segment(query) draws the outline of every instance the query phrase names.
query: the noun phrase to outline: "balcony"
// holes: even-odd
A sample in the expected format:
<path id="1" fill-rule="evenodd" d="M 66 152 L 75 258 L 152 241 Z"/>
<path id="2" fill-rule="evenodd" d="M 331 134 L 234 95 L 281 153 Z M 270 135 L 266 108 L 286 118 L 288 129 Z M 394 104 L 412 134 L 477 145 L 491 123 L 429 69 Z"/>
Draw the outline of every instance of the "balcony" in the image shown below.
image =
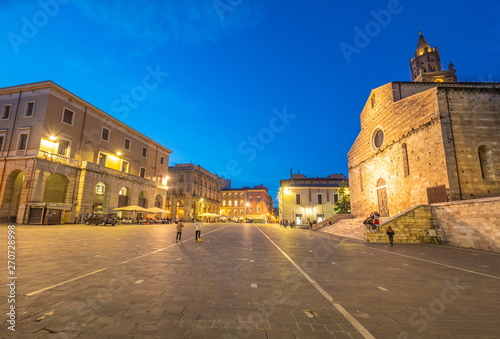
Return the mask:
<path id="1" fill-rule="evenodd" d="M 77 160 L 73 159 L 57 154 L 52 153 L 50 152 L 39 150 L 38 153 L 37 157 L 41 159 L 44 159 L 48 161 L 56 162 L 75 167 L 81 167 L 81 162 Z"/>

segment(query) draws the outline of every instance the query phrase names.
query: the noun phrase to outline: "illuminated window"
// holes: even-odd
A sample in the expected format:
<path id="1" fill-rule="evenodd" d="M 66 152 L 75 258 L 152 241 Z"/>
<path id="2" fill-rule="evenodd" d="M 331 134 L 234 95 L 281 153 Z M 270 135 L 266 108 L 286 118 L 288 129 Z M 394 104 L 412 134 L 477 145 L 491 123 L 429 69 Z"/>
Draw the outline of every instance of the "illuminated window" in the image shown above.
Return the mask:
<path id="1" fill-rule="evenodd" d="M 59 140 L 57 150 L 57 154 L 67 157 L 69 157 L 69 150 L 70 142 L 65 140 Z"/>
<path id="2" fill-rule="evenodd" d="M 237 207 L 238 206 L 238 202 L 236 199 L 234 202 L 234 206 Z"/>
<path id="3" fill-rule="evenodd" d="M 127 173 L 129 172 L 129 162 L 122 160 L 122 164 L 121 169 L 122 172 Z"/>
<path id="4" fill-rule="evenodd" d="M 226 204 L 226 200 L 223 200 L 223 205 L 225 208 Z"/>
<path id="5" fill-rule="evenodd" d="M 94 192 L 98 195 L 104 195 L 105 191 L 105 187 L 104 185 L 99 183 L 99 184 L 96 185 L 96 192 Z"/>
<path id="6" fill-rule="evenodd" d="M 257 213 L 260 213 L 261 211 L 261 207 L 259 204 L 257 207 Z"/>
<path id="7" fill-rule="evenodd" d="M 107 155 L 102 153 L 99 153 L 98 162 L 99 165 L 102 166 L 106 166 L 107 159 Z"/>
<path id="8" fill-rule="evenodd" d="M 229 200 L 228 203 L 229 206 L 232 206 L 232 200 Z"/>

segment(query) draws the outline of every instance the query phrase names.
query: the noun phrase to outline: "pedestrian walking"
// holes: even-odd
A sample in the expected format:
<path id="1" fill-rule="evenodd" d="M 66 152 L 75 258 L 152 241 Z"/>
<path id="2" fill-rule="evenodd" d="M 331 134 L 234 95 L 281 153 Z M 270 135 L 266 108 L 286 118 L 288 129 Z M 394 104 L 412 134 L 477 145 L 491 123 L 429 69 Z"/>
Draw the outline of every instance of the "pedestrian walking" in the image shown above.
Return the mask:
<path id="1" fill-rule="evenodd" d="M 392 245 L 393 247 L 393 239 L 395 232 L 392 230 L 391 226 L 389 226 L 386 233 L 388 235 L 391 247 Z"/>
<path id="2" fill-rule="evenodd" d="M 199 220 L 196 220 L 195 224 L 194 222 L 195 236 L 195 240 L 196 242 L 201 241 L 201 224 Z"/>
<path id="3" fill-rule="evenodd" d="M 180 221 L 179 221 L 176 226 L 177 235 L 176 236 L 176 244 L 179 241 L 181 241 L 182 229 L 184 226 L 182 222 Z"/>

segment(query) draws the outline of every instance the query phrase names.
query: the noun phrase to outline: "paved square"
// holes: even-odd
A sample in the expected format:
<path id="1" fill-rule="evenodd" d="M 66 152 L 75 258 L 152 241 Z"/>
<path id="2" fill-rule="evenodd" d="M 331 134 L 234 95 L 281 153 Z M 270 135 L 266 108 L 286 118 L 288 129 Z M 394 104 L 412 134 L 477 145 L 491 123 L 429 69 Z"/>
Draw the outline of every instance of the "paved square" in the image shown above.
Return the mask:
<path id="1" fill-rule="evenodd" d="M 118 225 L 114 227 L 75 225 L 41 226 L 16 226 L 16 332 L 7 330 L 8 287 L 2 283 L 2 314 L 1 337 L 39 338 L 354 338 L 500 338 L 500 255 L 445 246 L 396 244 L 393 248 L 380 244 L 367 244 L 322 233 L 262 224 L 203 224 L 202 229 L 202 243 L 195 242 L 193 224 L 186 224 L 181 243 L 175 244 L 175 225 Z M 7 274 L 7 225 L 1 225 L 0 237 L 5 258 L 2 266 L 5 278 Z"/>

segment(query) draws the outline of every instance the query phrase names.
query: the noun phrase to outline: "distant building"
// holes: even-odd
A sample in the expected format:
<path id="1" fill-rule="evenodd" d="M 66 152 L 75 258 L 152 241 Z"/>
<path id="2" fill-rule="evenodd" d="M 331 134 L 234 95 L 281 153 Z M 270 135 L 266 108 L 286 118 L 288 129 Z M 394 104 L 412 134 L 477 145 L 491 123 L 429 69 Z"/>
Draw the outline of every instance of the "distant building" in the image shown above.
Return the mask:
<path id="1" fill-rule="evenodd" d="M 207 213 L 218 214 L 220 209 L 222 180 L 219 176 L 210 172 L 199 165 L 195 165 L 190 163 L 178 164 L 169 167 L 171 188 L 169 191 L 167 206 L 172 213 L 172 217 L 181 220 L 189 220 L 196 219 L 200 214 Z"/>
<path id="2" fill-rule="evenodd" d="M 130 205 L 164 208 L 167 193 L 168 166 L 170 150 L 95 107 L 51 81 L 0 88 L 0 222 L 11 221 L 17 219 L 17 223 L 44 224 L 53 224 L 75 222 L 92 213 L 112 212 L 114 208 Z"/>
<path id="3" fill-rule="evenodd" d="M 222 196 L 221 215 L 225 215 L 229 220 L 236 221 L 243 221 L 250 220 L 268 222 L 272 219 L 272 215 L 273 201 L 271 197 L 268 193 L 268 188 L 261 185 L 259 185 L 252 188 L 248 187 L 236 188 L 224 188 L 221 190 Z"/>
<path id="4" fill-rule="evenodd" d="M 348 179 L 342 174 L 332 174 L 326 177 L 307 177 L 303 174 L 291 174 L 291 179 L 280 180 L 280 188 L 278 197 L 279 205 L 279 215 L 280 225 L 285 219 L 289 224 L 293 222 L 297 225 L 307 224 L 309 220 L 319 222 L 328 218 L 334 214 L 334 205 L 339 199 L 339 190 L 343 183 L 348 188 Z"/>
<path id="5" fill-rule="evenodd" d="M 421 34 L 415 56 L 411 62 L 413 82 L 393 82 L 372 90 L 361 114 L 361 130 L 348 155 L 352 213 L 360 218 L 376 210 L 383 216 L 393 216 L 416 205 L 461 200 L 500 196 L 500 83 L 474 83 L 456 82 L 455 72 L 441 71 L 439 53 L 435 47 L 432 51 Z"/>

